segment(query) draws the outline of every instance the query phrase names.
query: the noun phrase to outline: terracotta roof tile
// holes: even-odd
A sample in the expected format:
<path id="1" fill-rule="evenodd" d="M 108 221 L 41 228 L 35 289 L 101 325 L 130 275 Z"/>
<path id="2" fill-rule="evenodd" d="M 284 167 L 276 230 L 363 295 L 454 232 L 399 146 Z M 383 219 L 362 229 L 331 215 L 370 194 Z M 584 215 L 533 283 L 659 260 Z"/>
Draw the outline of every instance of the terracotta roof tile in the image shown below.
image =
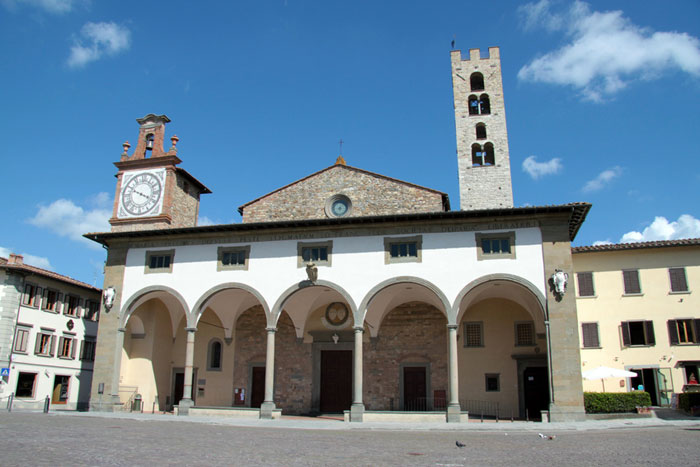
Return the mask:
<path id="1" fill-rule="evenodd" d="M 609 244 L 573 247 L 572 250 L 572 254 L 581 253 L 596 252 L 615 251 L 639 249 L 657 248 L 676 247 L 700 245 L 700 238 L 692 238 L 688 239 L 684 239 L 656 241 L 629 243 Z"/>
<path id="2" fill-rule="evenodd" d="M 8 259 L 0 257 L 0 267 L 9 270 L 28 273 L 29 274 L 34 274 L 57 280 L 93 291 L 101 292 L 101 289 L 69 277 L 51 271 L 26 264 L 8 264 Z"/>

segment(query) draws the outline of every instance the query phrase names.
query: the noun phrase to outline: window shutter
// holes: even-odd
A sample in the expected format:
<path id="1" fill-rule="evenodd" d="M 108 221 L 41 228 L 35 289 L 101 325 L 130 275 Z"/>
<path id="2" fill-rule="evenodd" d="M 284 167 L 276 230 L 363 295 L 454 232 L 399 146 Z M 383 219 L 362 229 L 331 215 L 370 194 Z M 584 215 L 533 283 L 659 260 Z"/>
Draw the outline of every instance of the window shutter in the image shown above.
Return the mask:
<path id="1" fill-rule="evenodd" d="M 594 289 L 593 285 L 592 272 L 586 272 L 584 273 L 578 273 L 577 275 L 579 292 L 579 296 L 594 296 Z"/>
<path id="2" fill-rule="evenodd" d="M 64 305 L 63 301 L 64 295 L 61 293 L 57 293 L 56 296 L 56 301 L 55 310 L 57 313 L 61 313 L 63 309 Z"/>
<path id="3" fill-rule="evenodd" d="M 630 333 L 629 326 L 628 322 L 622 322 L 621 325 L 622 333 L 623 345 L 627 347 L 628 346 L 630 346 L 631 339 L 630 338 Z"/>
<path id="4" fill-rule="evenodd" d="M 694 343 L 700 343 L 700 319 L 695 319 L 693 320 L 694 328 Z"/>
<path id="5" fill-rule="evenodd" d="M 54 335 L 52 335 L 50 341 L 50 349 L 51 347 L 50 355 L 53 356 L 55 355 L 56 345 L 56 340 Z"/>
<path id="6" fill-rule="evenodd" d="M 670 345 L 678 345 L 679 343 L 678 335 L 677 330 L 677 325 L 676 320 L 668 320 L 667 323 L 669 335 L 669 339 Z"/>
<path id="7" fill-rule="evenodd" d="M 598 330 L 597 323 L 582 323 L 583 345 L 584 348 L 592 348 L 599 347 Z"/>
<path id="8" fill-rule="evenodd" d="M 655 345 L 655 337 L 654 332 L 653 321 L 645 321 L 646 333 L 646 344 L 649 345 Z"/>
<path id="9" fill-rule="evenodd" d="M 71 359 L 75 359 L 76 347 L 76 343 L 77 339 L 71 339 L 71 353 L 70 355 Z"/>
<path id="10" fill-rule="evenodd" d="M 639 281 L 639 274 L 638 270 L 630 270 L 626 271 L 623 271 L 623 276 L 624 288 L 625 294 L 637 294 L 641 292 Z"/>
<path id="11" fill-rule="evenodd" d="M 46 301 L 48 293 L 48 290 L 44 289 L 38 288 L 38 292 L 39 291 L 37 295 L 39 297 L 41 297 L 41 308 L 44 308 L 45 306 Z"/>
<path id="12" fill-rule="evenodd" d="M 36 337 L 35 350 L 35 354 L 39 354 L 41 345 L 41 334 L 37 332 Z"/>
<path id="13" fill-rule="evenodd" d="M 76 317 L 81 317 L 83 314 L 84 303 L 84 299 L 83 298 L 79 298 L 78 301 L 76 313 Z"/>
<path id="14" fill-rule="evenodd" d="M 685 268 L 670 268 L 669 270 L 671 285 L 671 291 L 676 292 L 680 292 L 687 291 L 688 289 L 685 274 Z"/>
<path id="15" fill-rule="evenodd" d="M 79 358 L 82 360 L 85 359 L 85 342 L 87 342 L 83 340 L 82 342 L 81 340 L 81 345 L 79 354 Z"/>

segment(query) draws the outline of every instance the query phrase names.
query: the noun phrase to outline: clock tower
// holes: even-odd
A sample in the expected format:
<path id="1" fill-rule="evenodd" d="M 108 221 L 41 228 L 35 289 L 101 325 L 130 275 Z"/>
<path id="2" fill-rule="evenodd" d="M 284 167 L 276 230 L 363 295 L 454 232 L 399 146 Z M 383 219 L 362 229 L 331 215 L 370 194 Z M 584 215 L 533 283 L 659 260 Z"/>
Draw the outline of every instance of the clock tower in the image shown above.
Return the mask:
<path id="1" fill-rule="evenodd" d="M 140 126 L 138 142 L 132 155 L 127 154 L 131 146 L 128 141 L 124 143 L 120 161 L 115 164 L 119 171 L 116 176 L 117 182 L 113 214 L 110 222 L 113 232 L 188 227 L 197 226 L 200 194 L 212 193 L 209 189 L 187 172 L 178 166 L 182 162 L 177 155 L 178 136 L 171 136 L 171 148 L 166 153 L 164 149 L 165 125 L 171 120 L 166 116 L 149 114 L 137 120 Z"/>

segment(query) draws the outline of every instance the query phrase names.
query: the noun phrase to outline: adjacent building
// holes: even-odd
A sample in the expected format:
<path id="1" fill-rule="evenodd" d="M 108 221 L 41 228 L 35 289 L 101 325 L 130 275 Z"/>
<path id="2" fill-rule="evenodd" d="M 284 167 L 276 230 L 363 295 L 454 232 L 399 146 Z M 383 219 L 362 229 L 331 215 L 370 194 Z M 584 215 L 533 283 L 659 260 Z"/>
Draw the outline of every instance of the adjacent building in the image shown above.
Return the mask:
<path id="1" fill-rule="evenodd" d="M 626 391 L 642 389 L 650 393 L 652 405 L 671 405 L 674 393 L 682 392 L 693 375 L 697 380 L 700 363 L 700 298 L 697 290 L 700 286 L 700 239 L 677 240 L 578 247 L 573 248 L 574 269 L 576 273 L 576 296 L 580 333 L 582 367 L 584 371 L 600 366 L 624 369 L 636 372 L 638 377 L 605 380 L 605 391 Z M 584 381 L 585 391 L 602 391 L 602 381 Z"/>
<path id="2" fill-rule="evenodd" d="M 14 406 L 22 408 L 41 408 L 48 396 L 52 408 L 75 409 L 88 409 L 98 326 L 101 290 L 97 288 L 57 273 L 25 264 L 21 255 L 10 254 L 9 258 L 0 258 L 0 367 L 3 371 L 0 397 L 4 400 L 14 393 Z"/>

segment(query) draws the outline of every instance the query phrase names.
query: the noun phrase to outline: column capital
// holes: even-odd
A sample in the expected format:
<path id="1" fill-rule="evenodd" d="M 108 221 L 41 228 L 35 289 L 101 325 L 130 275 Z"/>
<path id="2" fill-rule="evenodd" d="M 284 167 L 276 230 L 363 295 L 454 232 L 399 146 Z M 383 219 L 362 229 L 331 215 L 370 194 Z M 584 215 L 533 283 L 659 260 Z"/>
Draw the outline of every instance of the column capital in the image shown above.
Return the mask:
<path id="1" fill-rule="evenodd" d="M 447 327 L 449 330 L 456 329 L 454 330 L 459 329 L 459 325 L 457 324 L 448 324 Z"/>
<path id="2" fill-rule="evenodd" d="M 195 327 L 193 328 L 185 328 L 185 331 L 190 332 L 196 332 L 197 330 L 197 328 Z"/>
<path id="3" fill-rule="evenodd" d="M 353 330 L 356 332 L 364 332 L 364 327 L 362 326 L 353 326 Z"/>
<path id="4" fill-rule="evenodd" d="M 277 331 L 277 328 L 275 327 L 267 327 L 265 328 L 268 333 L 273 332 L 273 333 Z"/>

